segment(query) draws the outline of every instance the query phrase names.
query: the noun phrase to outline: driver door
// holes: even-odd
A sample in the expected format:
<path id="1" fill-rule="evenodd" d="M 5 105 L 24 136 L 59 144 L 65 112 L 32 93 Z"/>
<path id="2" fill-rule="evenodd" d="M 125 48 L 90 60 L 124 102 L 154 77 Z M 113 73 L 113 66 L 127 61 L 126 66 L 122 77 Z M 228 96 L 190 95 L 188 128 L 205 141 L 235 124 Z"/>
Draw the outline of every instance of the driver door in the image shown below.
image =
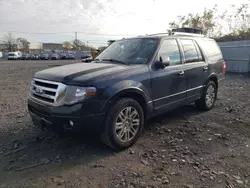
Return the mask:
<path id="1" fill-rule="evenodd" d="M 176 39 L 166 39 L 162 41 L 160 48 L 158 52 L 158 59 L 170 59 L 169 65 L 163 68 L 152 70 L 151 74 L 152 82 L 152 97 L 154 105 L 154 109 L 158 112 L 173 108 L 182 104 L 186 101 L 186 91 L 187 87 L 186 82 L 186 78 L 184 72 L 185 64 L 184 66 L 180 51 L 179 46 Z"/>

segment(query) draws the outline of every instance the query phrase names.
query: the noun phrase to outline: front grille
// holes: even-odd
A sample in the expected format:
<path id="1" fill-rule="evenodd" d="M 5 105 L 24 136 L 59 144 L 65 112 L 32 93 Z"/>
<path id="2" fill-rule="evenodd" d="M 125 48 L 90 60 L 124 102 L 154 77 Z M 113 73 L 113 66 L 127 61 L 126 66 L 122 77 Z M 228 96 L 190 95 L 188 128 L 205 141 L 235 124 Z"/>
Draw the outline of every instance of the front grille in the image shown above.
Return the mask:
<path id="1" fill-rule="evenodd" d="M 54 103 L 54 100 L 49 98 L 44 97 L 39 95 L 34 94 L 32 95 L 38 99 L 43 100 L 47 102 Z"/>
<path id="2" fill-rule="evenodd" d="M 33 79 L 30 90 L 31 92 L 30 94 L 32 98 L 33 98 L 40 101 L 40 102 L 49 104 L 54 105 L 58 104 L 57 97 L 62 95 L 65 94 L 66 89 L 66 85 L 62 84 L 62 83 L 50 81 L 38 79 Z"/>
<path id="3" fill-rule="evenodd" d="M 40 80 L 38 81 L 39 80 L 34 80 L 34 84 L 38 86 L 43 86 L 48 88 L 57 89 L 58 87 L 58 85 L 57 84 L 47 83 L 49 82 L 44 82 Z"/>

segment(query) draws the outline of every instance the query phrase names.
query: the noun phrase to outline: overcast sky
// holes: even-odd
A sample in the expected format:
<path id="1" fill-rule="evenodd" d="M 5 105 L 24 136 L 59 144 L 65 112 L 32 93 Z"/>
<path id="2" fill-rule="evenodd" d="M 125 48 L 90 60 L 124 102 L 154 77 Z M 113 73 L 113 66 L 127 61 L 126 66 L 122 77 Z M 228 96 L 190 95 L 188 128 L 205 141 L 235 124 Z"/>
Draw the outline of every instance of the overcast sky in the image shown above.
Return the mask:
<path id="1" fill-rule="evenodd" d="M 184 15 L 190 13 L 202 12 L 205 7 L 210 8 L 217 4 L 220 9 L 224 10 L 229 4 L 240 4 L 248 1 L 246 0 L 229 0 L 225 1 L 217 0 L 175 0 L 171 1 L 165 0 L 0 0 L 0 39 L 7 31 L 11 31 L 15 37 L 24 37 L 33 42 L 43 41 L 46 42 L 61 42 L 69 40 L 73 40 L 75 36 L 74 32 L 78 32 L 78 38 L 87 41 L 91 44 L 99 45 L 109 39 L 117 39 L 125 37 L 146 34 L 161 32 L 166 32 L 169 22 L 173 21 L 179 15 Z M 53 33 L 51 34 L 41 34 L 43 33 Z"/>

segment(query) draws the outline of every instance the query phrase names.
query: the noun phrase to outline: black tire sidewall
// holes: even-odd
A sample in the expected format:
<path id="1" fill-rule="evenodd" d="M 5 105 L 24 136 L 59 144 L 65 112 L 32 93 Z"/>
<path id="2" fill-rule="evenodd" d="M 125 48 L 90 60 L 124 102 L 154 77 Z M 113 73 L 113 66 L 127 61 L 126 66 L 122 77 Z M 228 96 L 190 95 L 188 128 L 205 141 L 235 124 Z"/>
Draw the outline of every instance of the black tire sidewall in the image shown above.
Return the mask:
<path id="1" fill-rule="evenodd" d="M 120 100 L 110 109 L 110 114 L 108 115 L 108 119 L 106 128 L 108 128 L 108 134 L 111 142 L 115 147 L 116 148 L 120 149 L 124 149 L 129 147 L 135 143 L 143 129 L 144 123 L 144 113 L 142 108 L 140 104 L 134 100 L 132 99 L 125 98 Z M 130 106 L 134 108 L 138 111 L 140 120 L 140 126 L 138 131 L 135 137 L 131 140 L 127 142 L 123 142 L 119 140 L 116 136 L 115 129 L 115 125 L 117 117 L 122 110 L 127 107 L 129 107 Z"/>

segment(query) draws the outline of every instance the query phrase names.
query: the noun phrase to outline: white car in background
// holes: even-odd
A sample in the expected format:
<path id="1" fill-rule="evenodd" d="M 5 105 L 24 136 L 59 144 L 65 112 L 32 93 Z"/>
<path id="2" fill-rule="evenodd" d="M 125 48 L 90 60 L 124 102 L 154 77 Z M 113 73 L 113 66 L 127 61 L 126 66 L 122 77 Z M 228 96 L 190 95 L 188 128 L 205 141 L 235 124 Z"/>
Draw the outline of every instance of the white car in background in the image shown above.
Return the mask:
<path id="1" fill-rule="evenodd" d="M 0 58 L 4 57 L 3 56 L 3 53 L 1 51 L 0 53 Z"/>
<path id="2" fill-rule="evenodd" d="M 9 52 L 8 55 L 8 60 L 17 60 L 21 58 L 22 57 L 22 53 L 19 51 L 15 51 L 17 52 Z"/>

